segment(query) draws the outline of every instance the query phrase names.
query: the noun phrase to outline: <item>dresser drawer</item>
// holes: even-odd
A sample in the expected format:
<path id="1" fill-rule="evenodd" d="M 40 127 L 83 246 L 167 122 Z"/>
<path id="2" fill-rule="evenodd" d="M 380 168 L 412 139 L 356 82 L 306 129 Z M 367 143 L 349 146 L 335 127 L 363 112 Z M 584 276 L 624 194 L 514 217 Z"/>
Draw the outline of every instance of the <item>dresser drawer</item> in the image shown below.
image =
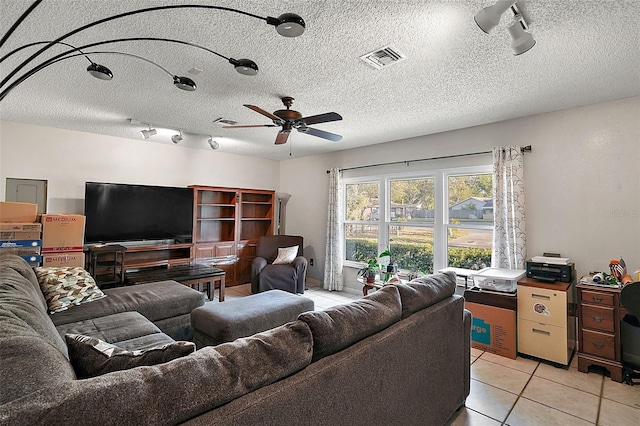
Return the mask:
<path id="1" fill-rule="evenodd" d="M 568 364 L 570 353 L 568 347 L 568 336 L 566 328 L 543 324 L 519 318 L 518 321 L 518 352 L 566 365 Z"/>
<path id="2" fill-rule="evenodd" d="M 603 333 L 595 331 L 582 330 L 583 339 L 582 342 L 581 352 L 592 355 L 612 360 L 615 360 L 615 336 L 612 334 Z"/>
<path id="3" fill-rule="evenodd" d="M 614 307 L 614 295 L 609 293 L 599 292 L 586 290 L 582 290 L 581 295 L 582 303 L 587 303 L 595 305 Z"/>
<path id="4" fill-rule="evenodd" d="M 529 286 L 519 285 L 517 294 L 518 308 L 517 314 L 519 319 L 525 319 L 540 323 L 562 327 L 566 327 L 567 323 L 567 303 L 566 292 Z"/>
<path id="5" fill-rule="evenodd" d="M 615 316 L 615 312 L 613 308 L 602 307 L 586 305 L 581 306 L 582 311 L 581 315 L 582 321 L 582 327 L 585 328 L 606 332 L 615 333 L 615 325 L 614 320 Z"/>

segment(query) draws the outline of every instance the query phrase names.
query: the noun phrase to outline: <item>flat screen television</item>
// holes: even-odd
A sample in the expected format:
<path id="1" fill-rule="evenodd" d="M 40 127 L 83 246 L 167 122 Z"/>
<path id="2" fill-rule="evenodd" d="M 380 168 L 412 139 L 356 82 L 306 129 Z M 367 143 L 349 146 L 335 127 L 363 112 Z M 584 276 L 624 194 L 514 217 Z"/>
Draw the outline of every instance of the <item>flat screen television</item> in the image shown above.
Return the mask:
<path id="1" fill-rule="evenodd" d="M 191 242 L 193 219 L 193 190 L 189 188 L 86 182 L 85 187 L 85 213 L 86 219 L 85 244 L 93 244 L 115 242 L 129 242 L 151 240 L 175 240 L 175 242 Z"/>

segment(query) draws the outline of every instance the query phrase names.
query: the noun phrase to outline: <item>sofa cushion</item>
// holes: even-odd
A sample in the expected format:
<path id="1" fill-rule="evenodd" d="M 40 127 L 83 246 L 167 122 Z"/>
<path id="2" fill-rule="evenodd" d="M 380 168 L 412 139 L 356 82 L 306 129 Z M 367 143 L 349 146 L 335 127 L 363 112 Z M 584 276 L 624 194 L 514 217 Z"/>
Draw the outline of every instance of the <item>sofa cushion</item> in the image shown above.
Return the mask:
<path id="1" fill-rule="evenodd" d="M 136 311 L 152 322 L 181 315 L 190 314 L 192 310 L 204 304 L 205 294 L 190 288 L 175 281 L 161 281 L 152 283 L 121 287 L 105 290 L 106 297 L 88 304 L 75 307 L 66 311 L 54 314 L 50 317 L 56 326 L 84 320 L 123 312 Z"/>
<path id="2" fill-rule="evenodd" d="M 0 405 L 27 395 L 49 386 L 58 386 L 64 383 L 72 381 L 76 378 L 74 371 L 69 361 L 61 351 L 39 336 L 35 335 L 19 335 L 17 336 L 0 338 L 0 375 L 2 379 L 0 395 Z"/>
<path id="3" fill-rule="evenodd" d="M 402 305 L 402 319 L 418 311 L 432 305 L 449 297 L 455 293 L 456 281 L 456 276 L 454 272 L 446 272 L 419 277 L 405 284 L 393 284 L 398 288 Z"/>
<path id="4" fill-rule="evenodd" d="M 69 349 L 70 360 L 79 379 L 94 377 L 115 371 L 126 370 L 136 367 L 154 365 L 170 361 L 177 358 L 188 355 L 195 351 L 195 344 L 191 342 L 176 342 L 144 350 L 129 351 L 96 338 L 77 334 L 69 334 L 65 336 Z"/>
<path id="5" fill-rule="evenodd" d="M 94 279 L 87 271 L 80 267 L 36 267 L 34 269 L 39 283 L 51 313 L 60 312 L 66 310 L 74 305 L 78 305 L 100 299 L 105 297 L 104 293 L 98 288 Z"/>
<path id="6" fill-rule="evenodd" d="M 154 324 L 137 312 L 124 312 L 122 313 L 99 317 L 62 325 L 56 327 L 59 333 L 63 338 L 67 334 L 81 334 L 100 339 L 114 344 L 123 341 L 132 339 L 151 334 L 161 333 L 161 330 Z"/>
<path id="7" fill-rule="evenodd" d="M 313 361 L 337 352 L 357 342 L 386 328 L 392 324 L 400 320 L 402 309 L 398 289 L 393 286 L 387 286 L 371 294 L 351 303 L 330 308 L 323 311 L 308 312 L 301 314 L 298 318 L 308 324 L 312 332 L 314 344 L 313 351 Z"/>
<path id="8" fill-rule="evenodd" d="M 38 336 L 55 347 L 66 357 L 67 353 L 66 345 L 49 318 L 46 309 L 39 296 L 39 290 L 35 289 L 31 282 L 12 267 L 6 267 L 3 263 L 0 267 L 0 338 L 21 335 L 31 335 Z"/>

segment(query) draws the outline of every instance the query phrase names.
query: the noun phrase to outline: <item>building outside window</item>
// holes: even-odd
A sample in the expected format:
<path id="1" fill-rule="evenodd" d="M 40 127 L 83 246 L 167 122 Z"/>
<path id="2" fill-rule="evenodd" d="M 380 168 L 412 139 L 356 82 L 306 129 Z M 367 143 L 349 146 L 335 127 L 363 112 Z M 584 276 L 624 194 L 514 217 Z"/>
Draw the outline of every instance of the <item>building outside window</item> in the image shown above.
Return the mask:
<path id="1" fill-rule="evenodd" d="M 448 266 L 478 270 L 490 266 L 491 258 L 493 223 L 493 205 L 492 178 L 490 166 L 483 166 L 414 173 L 407 175 L 387 175 L 344 179 L 345 189 L 344 233 L 345 237 L 345 265 L 357 267 L 388 248 L 392 255 L 392 259 L 402 271 L 421 270 L 429 274 Z"/>

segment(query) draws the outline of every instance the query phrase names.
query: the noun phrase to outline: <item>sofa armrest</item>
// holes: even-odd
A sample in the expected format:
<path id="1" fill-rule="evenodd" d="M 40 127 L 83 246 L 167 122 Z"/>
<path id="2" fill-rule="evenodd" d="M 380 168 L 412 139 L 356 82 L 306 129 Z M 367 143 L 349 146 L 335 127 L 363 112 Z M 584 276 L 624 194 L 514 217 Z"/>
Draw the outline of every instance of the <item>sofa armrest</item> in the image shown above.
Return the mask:
<path id="1" fill-rule="evenodd" d="M 258 256 L 253 259 L 251 269 L 251 290 L 252 294 L 258 293 L 259 289 L 259 280 L 258 276 L 263 269 L 268 263 L 267 259 L 263 257 Z"/>
<path id="2" fill-rule="evenodd" d="M 297 281 L 296 284 L 296 293 L 304 293 L 305 287 L 306 274 L 308 262 L 306 258 L 302 256 L 297 256 L 292 263 L 292 265 L 296 270 Z"/>
<path id="3" fill-rule="evenodd" d="M 469 310 L 465 309 L 463 312 L 464 328 L 464 351 L 465 357 L 464 386 L 465 392 L 464 394 L 466 398 L 470 393 L 470 387 L 471 353 L 471 325 L 472 315 Z"/>

